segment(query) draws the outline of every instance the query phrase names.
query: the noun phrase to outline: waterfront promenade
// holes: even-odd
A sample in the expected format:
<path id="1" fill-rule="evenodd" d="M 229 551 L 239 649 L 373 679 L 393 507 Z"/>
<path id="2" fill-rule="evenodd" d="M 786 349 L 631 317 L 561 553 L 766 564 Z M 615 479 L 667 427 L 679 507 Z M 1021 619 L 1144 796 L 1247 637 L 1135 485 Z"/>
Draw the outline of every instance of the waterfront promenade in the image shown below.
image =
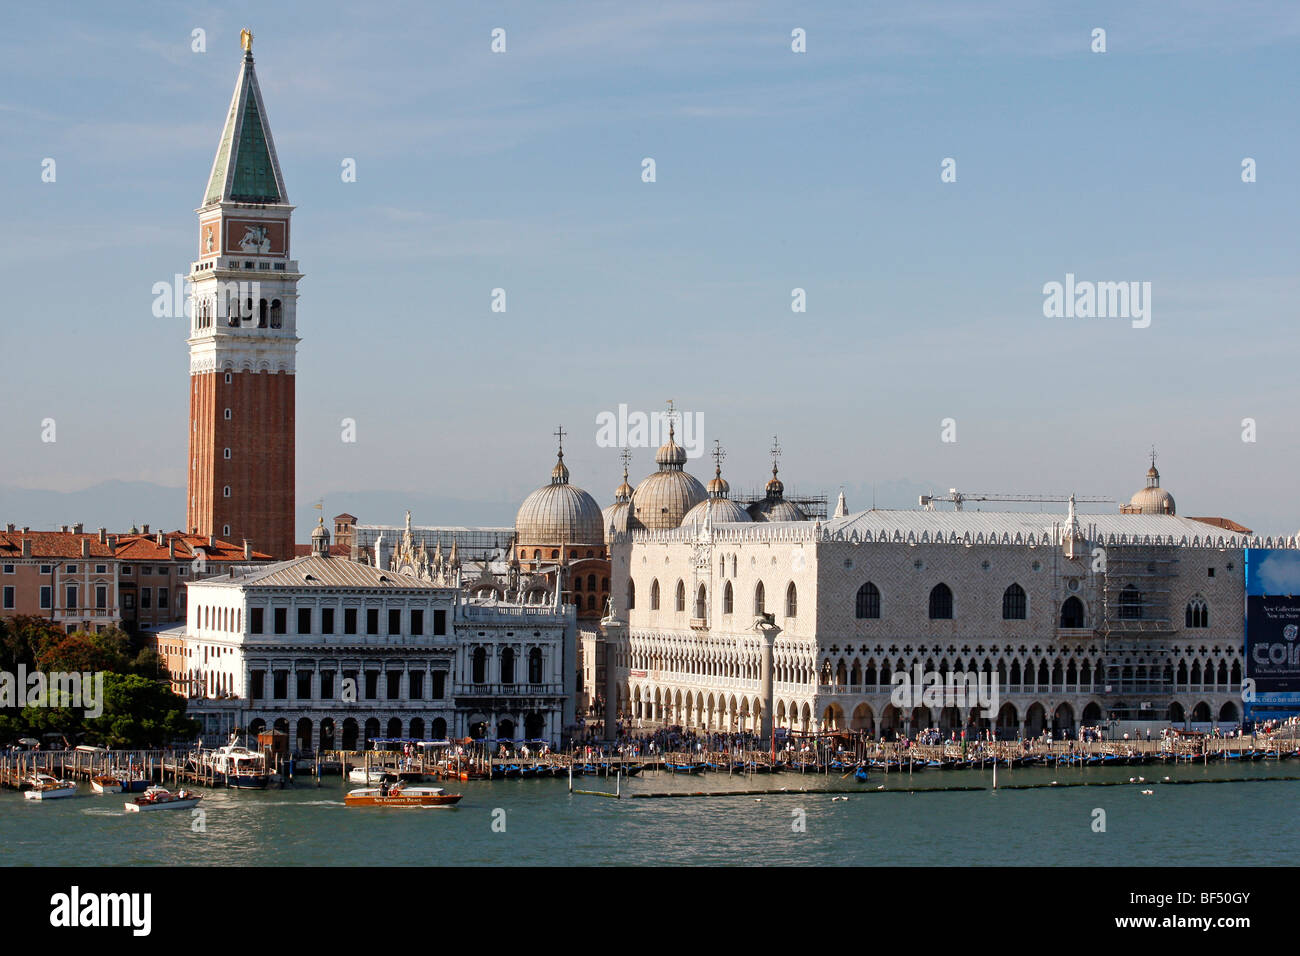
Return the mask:
<path id="1" fill-rule="evenodd" d="M 332 772 L 365 769 L 405 780 L 499 780 L 526 777 L 628 776 L 649 773 L 700 775 L 810 775 L 838 776 L 937 773 L 998 768 L 1201 764 L 1295 760 L 1300 773 L 1300 740 L 1293 725 L 1270 737 L 1178 737 L 1150 740 L 1080 742 L 1043 740 L 922 744 L 858 740 L 848 747 L 825 746 L 777 750 L 775 763 L 770 750 L 738 749 L 637 753 L 585 745 L 542 755 L 489 756 L 483 750 L 457 755 L 454 749 L 410 755 L 398 751 L 326 752 L 313 761 L 269 761 L 272 787 L 308 783 Z M 192 759 L 193 750 L 168 749 L 143 751 L 13 751 L 0 755 L 0 787 L 23 790 L 35 772 L 87 782 L 97 774 L 134 766 L 153 782 L 219 786 L 212 773 Z"/>

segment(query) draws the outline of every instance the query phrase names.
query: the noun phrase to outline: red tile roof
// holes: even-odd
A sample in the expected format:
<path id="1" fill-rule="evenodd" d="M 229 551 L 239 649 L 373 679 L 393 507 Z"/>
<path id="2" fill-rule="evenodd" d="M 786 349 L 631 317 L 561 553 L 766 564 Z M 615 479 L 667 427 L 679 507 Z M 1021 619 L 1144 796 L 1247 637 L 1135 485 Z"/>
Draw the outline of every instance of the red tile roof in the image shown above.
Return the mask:
<path id="1" fill-rule="evenodd" d="M 218 539 L 211 545 L 205 536 L 176 531 L 163 533 L 163 543 L 159 545 L 157 535 L 133 534 L 119 535 L 116 556 L 121 560 L 142 561 L 150 560 L 161 561 L 169 560 L 169 542 L 175 541 L 176 559 L 190 560 L 196 557 L 197 550 L 202 550 L 207 560 L 216 561 L 246 561 L 243 546 Z M 271 561 L 272 557 L 265 553 L 253 551 L 251 557 L 252 561 Z"/>
<path id="2" fill-rule="evenodd" d="M 1190 520 L 1201 522 L 1212 525 L 1241 534 L 1249 534 L 1253 533 L 1251 529 L 1241 525 L 1239 523 L 1223 517 L 1199 517 L 1189 516 Z"/>
<path id="3" fill-rule="evenodd" d="M 7 557 L 21 557 L 23 538 L 31 539 L 31 558 L 82 558 L 82 540 L 89 540 L 89 556 L 112 558 L 114 552 L 105 544 L 101 544 L 96 533 L 80 533 L 53 531 L 0 532 L 0 555 Z"/>
<path id="4" fill-rule="evenodd" d="M 187 535 L 178 531 L 163 533 L 163 543 L 159 544 L 156 534 L 131 534 L 107 535 L 118 539 L 116 550 L 99 541 L 98 534 L 54 531 L 0 531 L 0 557 L 21 558 L 23 538 L 31 539 L 31 558 L 82 558 L 82 540 L 89 540 L 89 557 L 136 561 L 170 561 L 169 541 L 176 540 L 176 559 L 189 561 L 196 557 L 196 549 L 202 549 L 208 561 L 273 561 L 269 554 L 253 551 L 250 559 L 245 558 L 243 546 L 220 540 L 209 546 L 207 538 L 200 535 Z"/>
<path id="5" fill-rule="evenodd" d="M 350 558 L 352 548 L 348 545 L 331 544 L 329 548 L 329 555 L 337 557 Z M 294 557 L 305 557 L 312 554 L 312 545 L 308 544 L 295 544 L 294 549 Z"/>

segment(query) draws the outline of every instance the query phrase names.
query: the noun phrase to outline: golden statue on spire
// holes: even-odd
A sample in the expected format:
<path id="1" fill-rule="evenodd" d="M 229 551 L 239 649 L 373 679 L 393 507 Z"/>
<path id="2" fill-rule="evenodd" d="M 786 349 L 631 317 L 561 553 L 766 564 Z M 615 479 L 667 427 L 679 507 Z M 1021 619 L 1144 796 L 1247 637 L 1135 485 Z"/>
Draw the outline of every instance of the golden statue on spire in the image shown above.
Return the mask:
<path id="1" fill-rule="evenodd" d="M 253 37 L 253 33 L 248 29 L 246 28 L 241 30 L 240 37 L 242 49 L 246 52 L 251 52 Z"/>

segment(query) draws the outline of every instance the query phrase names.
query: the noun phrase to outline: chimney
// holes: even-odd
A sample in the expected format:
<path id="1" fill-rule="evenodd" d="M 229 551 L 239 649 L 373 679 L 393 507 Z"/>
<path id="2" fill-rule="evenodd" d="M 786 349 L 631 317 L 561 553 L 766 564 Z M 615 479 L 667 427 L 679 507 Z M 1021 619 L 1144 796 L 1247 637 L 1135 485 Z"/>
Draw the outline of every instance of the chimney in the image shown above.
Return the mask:
<path id="1" fill-rule="evenodd" d="M 60 533 L 64 534 L 68 534 L 68 527 L 66 524 L 60 526 Z"/>
<path id="2" fill-rule="evenodd" d="M 32 543 L 31 538 L 23 537 L 21 541 L 21 556 L 24 558 L 30 558 L 32 555 Z"/>
<path id="3" fill-rule="evenodd" d="M 81 538 L 81 555 L 84 559 L 90 557 L 90 538 Z"/>
<path id="4" fill-rule="evenodd" d="M 164 543 L 164 532 L 160 531 L 156 533 L 156 542 L 158 546 L 162 546 Z"/>
<path id="5" fill-rule="evenodd" d="M 216 545 L 216 539 L 215 535 L 209 535 L 208 538 L 208 545 L 210 549 L 215 549 Z"/>
<path id="6" fill-rule="evenodd" d="M 74 529 L 74 533 L 79 535 L 84 532 L 84 528 L 83 523 L 75 523 Z"/>
<path id="7" fill-rule="evenodd" d="M 118 542 L 118 536 L 115 534 L 107 536 L 107 544 L 110 549 L 116 550 Z"/>
<path id="8" fill-rule="evenodd" d="M 30 527 L 28 526 L 23 526 L 21 530 L 23 534 L 26 534 L 30 532 Z"/>
<path id="9" fill-rule="evenodd" d="M 142 533 L 147 536 L 150 532 L 150 527 L 147 523 L 142 526 Z"/>
<path id="10" fill-rule="evenodd" d="M 174 538 L 168 539 L 168 550 L 170 559 L 175 560 L 176 556 L 176 542 Z"/>
<path id="11" fill-rule="evenodd" d="M 243 539 L 244 560 L 249 561 L 252 559 L 252 549 L 251 544 L 248 539 Z"/>
<path id="12" fill-rule="evenodd" d="M 15 531 L 15 527 L 14 523 L 8 523 L 6 529 L 8 533 L 12 533 Z"/>
<path id="13" fill-rule="evenodd" d="M 100 527 L 98 530 L 98 536 L 100 544 L 107 544 L 107 531 L 105 527 Z"/>

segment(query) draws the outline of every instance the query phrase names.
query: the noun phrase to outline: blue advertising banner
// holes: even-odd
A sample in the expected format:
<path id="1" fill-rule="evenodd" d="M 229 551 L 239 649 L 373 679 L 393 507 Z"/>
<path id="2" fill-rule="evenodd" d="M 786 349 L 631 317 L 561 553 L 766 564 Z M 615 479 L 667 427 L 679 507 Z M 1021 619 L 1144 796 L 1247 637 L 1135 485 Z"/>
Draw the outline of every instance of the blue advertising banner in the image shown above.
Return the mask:
<path id="1" fill-rule="evenodd" d="M 1246 600 L 1245 631 L 1246 686 L 1244 696 L 1245 709 L 1248 716 L 1258 718 L 1289 716 L 1300 711 L 1300 551 L 1271 549 L 1245 549 Z"/>

